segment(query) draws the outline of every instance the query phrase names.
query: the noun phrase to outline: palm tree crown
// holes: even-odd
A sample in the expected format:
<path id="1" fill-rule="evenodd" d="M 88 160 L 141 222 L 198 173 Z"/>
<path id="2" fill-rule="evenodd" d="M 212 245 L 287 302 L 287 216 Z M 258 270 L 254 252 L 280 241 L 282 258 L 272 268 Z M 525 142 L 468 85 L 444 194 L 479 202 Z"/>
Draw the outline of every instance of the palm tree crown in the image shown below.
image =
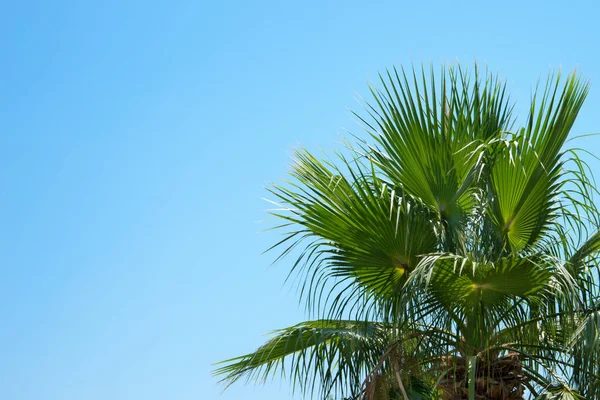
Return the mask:
<path id="1" fill-rule="evenodd" d="M 473 75 L 456 65 L 440 72 L 393 69 L 380 76 L 380 88 L 370 87 L 373 100 L 365 105 L 364 115 L 356 114 L 368 135 L 331 159 L 320 159 L 303 149 L 297 151 L 289 182 L 270 187 L 279 208 L 272 212 L 281 223 L 276 228 L 284 231 L 284 238 L 272 248 L 299 255 L 290 272 L 300 276 L 302 298 L 317 319 L 281 330 L 255 352 L 224 362 L 217 371 L 229 384 L 243 377 L 260 380 L 281 371 L 303 392 L 324 398 L 379 399 L 538 399 L 600 398 L 600 320 L 597 257 L 600 246 L 600 214 L 593 202 L 594 188 L 591 172 L 578 151 L 564 146 L 589 89 L 575 74 L 550 76 L 544 89 L 534 94 L 525 124 L 517 126 L 504 85 L 497 77 L 474 69 Z"/>

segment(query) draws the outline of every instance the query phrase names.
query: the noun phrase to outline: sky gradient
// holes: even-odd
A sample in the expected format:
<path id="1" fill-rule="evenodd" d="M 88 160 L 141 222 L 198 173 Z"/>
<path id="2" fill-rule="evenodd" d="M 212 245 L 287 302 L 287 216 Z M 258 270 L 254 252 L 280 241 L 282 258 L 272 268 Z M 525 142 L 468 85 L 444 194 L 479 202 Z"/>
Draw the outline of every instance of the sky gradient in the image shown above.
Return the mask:
<path id="1" fill-rule="evenodd" d="M 278 239 L 277 233 L 263 233 L 268 183 L 284 178 L 293 148 L 302 145 L 312 150 L 339 148 L 345 129 L 361 132 L 347 108 L 360 109 L 354 97 L 367 94 L 367 83 L 388 66 L 423 62 L 438 65 L 458 60 L 469 66 L 476 60 L 506 79 L 518 115 L 525 116 L 532 89 L 551 69 L 578 70 L 593 86 L 573 131 L 577 134 L 600 132 L 600 57 L 598 50 L 600 8 L 591 1 L 570 5 L 561 1 L 448 2 L 294 2 L 22 1 L 2 3 L 0 34 L 0 273 L 0 398 L 8 400 L 234 399 L 267 400 L 291 398 L 288 385 L 278 380 L 264 387 L 235 385 L 223 394 L 210 373 L 214 362 L 251 351 L 265 340 L 264 333 L 302 321 L 305 317 L 292 285 L 282 284 L 293 261 L 288 258 L 270 268 L 273 256 L 260 254 Z M 588 138 L 580 142 L 583 147 L 596 152 L 600 139 Z"/>

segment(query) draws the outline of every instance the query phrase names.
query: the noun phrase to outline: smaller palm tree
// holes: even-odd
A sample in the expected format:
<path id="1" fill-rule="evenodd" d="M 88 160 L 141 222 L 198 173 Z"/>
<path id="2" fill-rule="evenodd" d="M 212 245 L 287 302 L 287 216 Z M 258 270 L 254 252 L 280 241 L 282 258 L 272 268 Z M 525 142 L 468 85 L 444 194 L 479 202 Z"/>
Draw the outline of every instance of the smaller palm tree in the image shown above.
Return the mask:
<path id="1" fill-rule="evenodd" d="M 350 155 L 336 154 L 335 161 L 321 160 L 305 150 L 297 151 L 290 182 L 270 188 L 281 209 L 273 211 L 286 235 L 273 248 L 281 249 L 281 257 L 301 249 L 290 273 L 300 275 L 302 298 L 317 319 L 275 332 L 273 338 L 253 353 L 229 360 L 216 371 L 229 384 L 243 377 L 260 381 L 278 372 L 285 374 L 302 393 L 353 399 L 541 399 L 600 398 L 599 362 L 600 314 L 597 255 L 600 248 L 600 214 L 592 199 L 596 191 L 589 168 L 579 155 L 586 150 L 566 149 L 565 144 L 589 88 L 572 73 L 564 81 L 551 75 L 543 92 L 534 96 L 526 122 L 517 128 L 503 83 L 489 73 L 482 79 L 476 66 L 474 77 L 459 67 L 451 67 L 440 74 L 392 69 L 381 77 L 381 89 L 371 88 L 374 101 L 365 108 L 367 116 L 357 115 L 371 140 L 348 144 Z"/>

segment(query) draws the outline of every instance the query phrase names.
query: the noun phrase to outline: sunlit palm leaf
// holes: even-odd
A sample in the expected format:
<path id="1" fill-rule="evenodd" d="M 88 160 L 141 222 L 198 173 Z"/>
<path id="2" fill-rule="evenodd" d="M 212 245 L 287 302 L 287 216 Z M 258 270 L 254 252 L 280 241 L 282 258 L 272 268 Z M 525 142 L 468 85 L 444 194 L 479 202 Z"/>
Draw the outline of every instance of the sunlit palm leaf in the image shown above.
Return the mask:
<path id="1" fill-rule="evenodd" d="M 322 394 L 343 391 L 357 392 L 369 371 L 377 362 L 377 355 L 382 354 L 385 343 L 381 341 L 385 338 L 381 324 L 373 323 L 361 323 L 354 321 L 337 321 L 319 320 L 307 322 L 276 332 L 274 337 L 254 352 L 247 355 L 224 361 L 225 365 L 216 370 L 216 374 L 224 375 L 224 380 L 232 383 L 243 377 L 264 380 L 278 373 L 288 374 L 294 383 L 298 384 L 302 390 L 315 391 Z"/>
<path id="2" fill-rule="evenodd" d="M 493 201 L 490 210 L 498 231 L 507 238 L 507 251 L 518 252 L 536 243 L 544 232 L 556 218 L 555 212 L 560 206 L 556 200 L 561 188 L 562 163 L 560 157 L 560 151 L 566 140 L 575 119 L 587 94 L 588 87 L 580 82 L 573 74 L 567 79 L 562 90 L 559 90 L 560 78 L 554 79 L 550 78 L 539 107 L 533 101 L 527 126 L 516 135 L 510 137 L 494 161 L 490 177 Z"/>
<path id="3" fill-rule="evenodd" d="M 482 83 L 477 73 L 473 82 L 460 70 L 442 71 L 439 87 L 436 87 L 435 75 L 432 70 L 428 83 L 424 71 L 420 78 L 415 71 L 411 80 L 402 69 L 401 73 L 394 69 L 381 79 L 383 90 L 372 89 L 376 104 L 367 106 L 373 122 L 364 121 L 377 145 L 369 148 L 377 165 L 393 184 L 401 186 L 408 194 L 419 199 L 435 213 L 442 224 L 442 229 L 447 230 L 446 250 L 454 252 L 464 227 L 465 219 L 476 199 L 473 195 L 476 179 L 481 172 L 482 164 L 481 153 L 482 145 L 501 137 L 509 122 L 510 110 L 504 95 L 504 87 L 491 75 Z"/>
<path id="4" fill-rule="evenodd" d="M 289 213 L 275 213 L 280 217 L 302 226 L 306 235 L 317 238 L 322 247 L 312 255 L 320 262 L 308 258 L 306 265 L 311 270 L 310 275 L 320 277 L 307 283 L 306 291 L 313 302 L 318 302 L 322 286 L 328 278 L 349 279 L 348 286 L 358 282 L 368 291 L 379 295 L 388 296 L 401 289 L 409 272 L 417 266 L 419 256 L 436 250 L 438 244 L 430 212 L 418 202 L 405 195 L 401 190 L 389 186 L 359 165 L 342 162 L 348 169 L 355 168 L 356 172 L 349 172 L 347 177 L 341 171 L 321 162 L 304 150 L 296 154 L 297 161 L 292 173 L 299 183 L 291 189 L 279 185 L 273 190 Z M 295 230 L 289 235 L 298 235 Z"/>

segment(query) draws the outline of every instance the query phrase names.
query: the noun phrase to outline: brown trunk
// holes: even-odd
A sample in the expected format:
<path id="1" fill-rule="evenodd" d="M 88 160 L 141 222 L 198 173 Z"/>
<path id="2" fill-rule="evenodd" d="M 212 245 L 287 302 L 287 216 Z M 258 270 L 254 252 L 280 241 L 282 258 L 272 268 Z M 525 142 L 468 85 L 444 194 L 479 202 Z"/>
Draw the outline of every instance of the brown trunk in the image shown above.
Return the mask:
<path id="1" fill-rule="evenodd" d="M 489 360 L 479 359 L 477 363 L 475 386 L 475 398 L 479 400 L 523 400 L 525 378 L 522 373 L 522 367 L 517 353 L 510 353 L 502 357 Z M 460 357 L 448 357 L 444 360 L 443 369 L 449 369 L 448 374 L 440 384 L 440 389 L 444 391 L 444 399 L 453 400 L 459 400 L 468 399 L 468 374 L 467 361 Z"/>

